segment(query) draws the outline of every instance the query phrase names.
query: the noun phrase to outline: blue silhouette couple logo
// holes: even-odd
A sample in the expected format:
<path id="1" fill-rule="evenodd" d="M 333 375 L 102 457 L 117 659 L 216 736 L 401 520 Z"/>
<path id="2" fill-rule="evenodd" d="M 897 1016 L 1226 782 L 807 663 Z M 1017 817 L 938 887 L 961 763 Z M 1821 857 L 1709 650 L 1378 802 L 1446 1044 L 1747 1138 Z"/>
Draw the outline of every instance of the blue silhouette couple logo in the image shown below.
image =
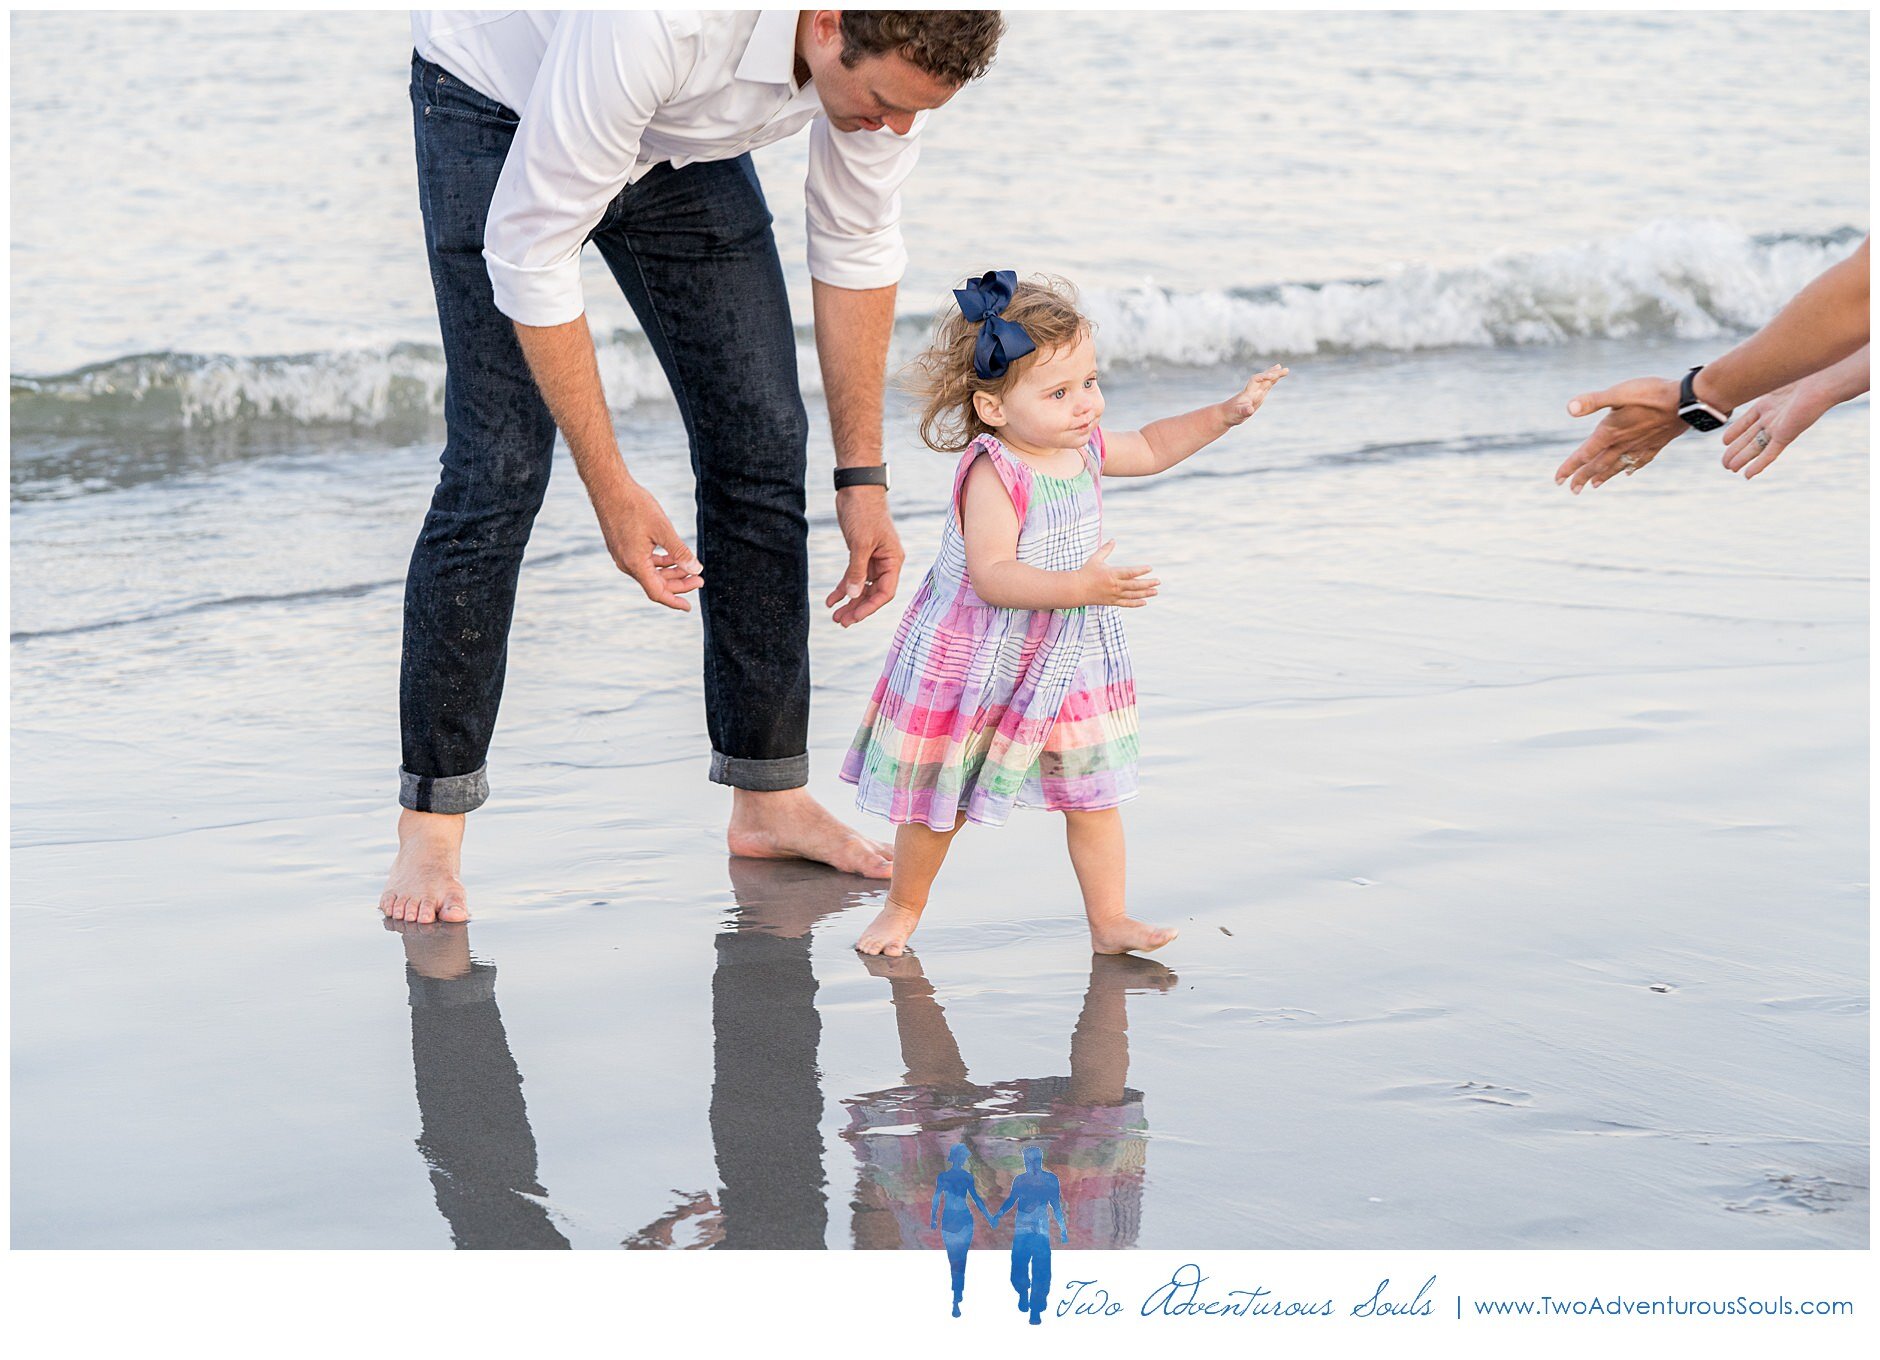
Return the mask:
<path id="1" fill-rule="evenodd" d="M 975 1230 L 972 1208 L 975 1204 L 990 1228 L 995 1228 L 1008 1211 L 1014 1213 L 1010 1280 L 1017 1294 L 1019 1309 L 1028 1313 L 1031 1325 L 1039 1325 L 1050 1287 L 1052 1246 L 1050 1232 L 1051 1217 L 1056 1216 L 1060 1243 L 1069 1243 L 1059 1178 L 1042 1168 L 1042 1150 L 1030 1146 L 1023 1151 L 1025 1171 L 1013 1181 L 1009 1195 L 996 1213 L 989 1213 L 965 1164 L 970 1154 L 968 1147 L 960 1143 L 949 1151 L 950 1168 L 937 1177 L 929 1226 L 940 1230 L 951 1270 L 952 1316 L 960 1317 L 967 1258 Z"/>

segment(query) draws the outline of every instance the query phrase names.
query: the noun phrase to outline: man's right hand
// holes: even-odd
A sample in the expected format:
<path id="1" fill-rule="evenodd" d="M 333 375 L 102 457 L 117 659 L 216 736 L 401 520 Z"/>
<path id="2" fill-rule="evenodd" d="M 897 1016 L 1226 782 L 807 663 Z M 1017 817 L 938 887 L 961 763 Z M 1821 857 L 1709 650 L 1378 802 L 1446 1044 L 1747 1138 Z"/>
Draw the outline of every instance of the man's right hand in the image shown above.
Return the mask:
<path id="1" fill-rule="evenodd" d="M 617 567 L 638 582 L 648 598 L 675 611 L 689 612 L 691 605 L 682 596 L 702 586 L 702 564 L 678 534 L 654 495 L 630 478 L 618 489 L 596 500 L 596 511 L 608 549 Z"/>

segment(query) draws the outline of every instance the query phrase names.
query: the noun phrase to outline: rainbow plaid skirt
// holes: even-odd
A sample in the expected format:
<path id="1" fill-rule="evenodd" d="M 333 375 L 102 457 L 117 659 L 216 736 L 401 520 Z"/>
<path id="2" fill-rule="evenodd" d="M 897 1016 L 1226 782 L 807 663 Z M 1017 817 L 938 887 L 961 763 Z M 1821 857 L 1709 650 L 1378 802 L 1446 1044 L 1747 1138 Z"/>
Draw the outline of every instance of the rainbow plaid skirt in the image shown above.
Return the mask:
<path id="1" fill-rule="evenodd" d="M 953 479 L 953 500 L 937 558 L 908 605 L 839 777 L 857 785 L 857 806 L 898 824 L 918 822 L 945 832 L 961 817 L 990 826 L 1002 824 L 1015 806 L 1084 812 L 1118 806 L 1137 792 L 1138 737 L 1135 684 L 1118 610 L 1107 606 L 1031 612 L 988 605 L 971 589 L 958 510 L 965 475 L 976 458 L 988 456 L 1013 502 L 1021 524 L 1017 559 L 1039 569 L 1067 571 L 1079 568 L 1102 541 L 1099 431 L 1085 451 L 1085 467 L 1067 479 L 1038 473 L 991 436 L 981 436 L 965 453 Z"/>

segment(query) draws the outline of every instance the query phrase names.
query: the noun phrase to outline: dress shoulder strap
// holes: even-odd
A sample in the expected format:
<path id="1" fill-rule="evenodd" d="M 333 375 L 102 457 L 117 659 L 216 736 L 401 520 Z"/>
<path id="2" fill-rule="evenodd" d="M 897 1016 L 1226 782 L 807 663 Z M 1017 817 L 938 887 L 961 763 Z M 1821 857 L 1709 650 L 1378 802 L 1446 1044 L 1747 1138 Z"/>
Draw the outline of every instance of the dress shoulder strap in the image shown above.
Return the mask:
<path id="1" fill-rule="evenodd" d="M 952 503 L 956 524 L 961 521 L 962 494 L 965 478 L 973 463 L 983 454 L 987 457 L 1012 500 L 1021 527 L 1027 518 L 1032 486 L 1032 470 L 1005 449 L 1001 442 L 991 435 L 981 435 L 973 441 L 962 457 L 954 477 Z"/>

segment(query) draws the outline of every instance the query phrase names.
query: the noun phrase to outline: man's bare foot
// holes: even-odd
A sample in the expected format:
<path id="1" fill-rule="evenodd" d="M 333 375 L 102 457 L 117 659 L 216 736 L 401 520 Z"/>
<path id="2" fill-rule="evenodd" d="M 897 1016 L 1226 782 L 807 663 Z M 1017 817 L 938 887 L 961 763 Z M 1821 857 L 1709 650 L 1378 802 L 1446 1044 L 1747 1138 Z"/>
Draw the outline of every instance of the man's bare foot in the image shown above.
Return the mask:
<path id="1" fill-rule="evenodd" d="M 1099 954 L 1146 953 L 1160 948 L 1175 939 L 1179 933 L 1175 928 L 1154 926 L 1125 917 L 1101 928 L 1092 927 L 1091 937 L 1093 951 Z"/>
<path id="2" fill-rule="evenodd" d="M 906 944 L 920 921 L 921 911 L 900 905 L 889 898 L 884 901 L 883 909 L 865 931 L 855 946 L 858 951 L 866 955 L 885 955 L 889 957 L 899 957 L 904 954 Z"/>
<path id="3" fill-rule="evenodd" d="M 765 792 L 735 789 L 727 843 L 731 854 L 749 858 L 812 860 L 844 872 L 880 879 L 892 876 L 892 848 L 858 834 L 819 804 L 804 788 Z"/>
<path id="4" fill-rule="evenodd" d="M 465 816 L 416 812 L 404 808 L 398 822 L 399 849 L 379 904 L 387 919 L 428 924 L 435 921 L 462 922 L 469 920 L 466 895 L 458 874 Z"/>

